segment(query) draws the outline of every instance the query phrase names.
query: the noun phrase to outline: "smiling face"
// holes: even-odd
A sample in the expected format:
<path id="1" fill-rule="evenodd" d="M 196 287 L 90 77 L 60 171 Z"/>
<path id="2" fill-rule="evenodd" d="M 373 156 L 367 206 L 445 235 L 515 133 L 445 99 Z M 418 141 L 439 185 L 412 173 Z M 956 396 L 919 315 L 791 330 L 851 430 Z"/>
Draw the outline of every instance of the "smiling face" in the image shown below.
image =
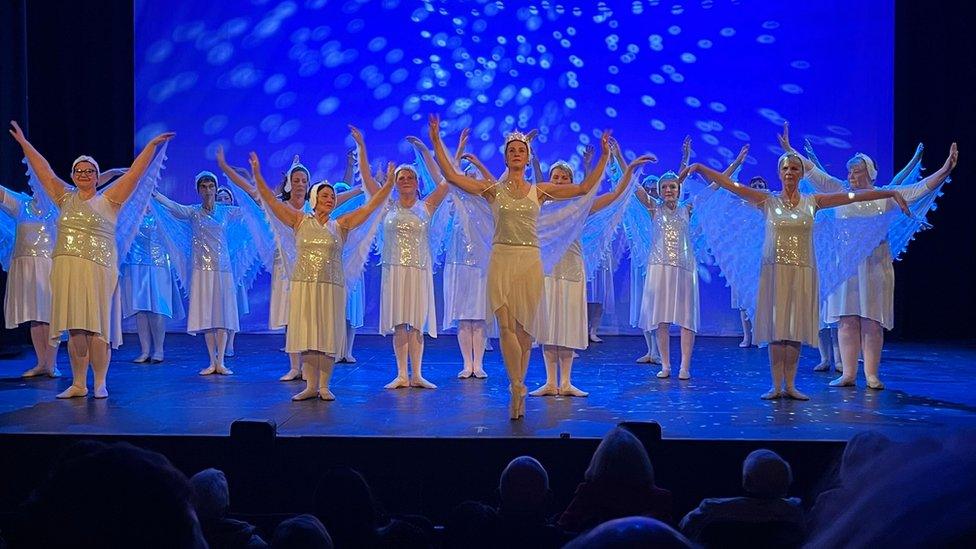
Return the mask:
<path id="1" fill-rule="evenodd" d="M 666 178 L 659 181 L 660 197 L 666 202 L 675 202 L 678 200 L 680 192 L 680 187 L 677 180 L 672 178 Z"/>
<path id="2" fill-rule="evenodd" d="M 869 188 L 874 184 L 870 177 L 866 161 L 862 158 L 858 156 L 851 159 L 847 162 L 848 174 L 848 180 L 852 189 L 862 189 Z"/>
<path id="3" fill-rule="evenodd" d="M 564 167 L 556 167 L 551 170 L 550 175 L 550 183 L 557 184 L 572 184 L 573 182 L 572 173 Z"/>
<path id="4" fill-rule="evenodd" d="M 98 174 L 96 167 L 91 163 L 87 161 L 81 161 L 73 166 L 71 177 L 72 181 L 79 190 L 90 190 L 95 188 L 97 184 Z"/>
<path id="5" fill-rule="evenodd" d="M 416 196 L 418 185 L 417 175 L 412 169 L 402 168 L 395 173 L 395 185 L 401 197 Z"/>
<path id="6" fill-rule="evenodd" d="M 209 177 L 204 177 L 199 179 L 196 184 L 198 193 L 203 203 L 208 204 L 214 203 L 216 198 L 217 185 L 215 180 Z"/>
<path id="7" fill-rule="evenodd" d="M 796 156 L 784 156 L 779 163 L 779 175 L 783 188 L 784 192 L 791 193 L 795 192 L 798 187 L 799 182 L 803 175 L 803 168 L 802 161 Z"/>
<path id="8" fill-rule="evenodd" d="M 334 210 L 336 202 L 336 194 L 334 189 L 330 186 L 326 185 L 321 185 L 316 191 L 316 203 L 314 209 L 315 213 L 328 215 Z"/>
<path id="9" fill-rule="evenodd" d="M 509 169 L 518 168 L 523 168 L 527 165 L 529 157 L 529 151 L 526 143 L 519 141 L 512 141 L 507 144 L 505 151 L 505 159 L 506 165 Z"/>

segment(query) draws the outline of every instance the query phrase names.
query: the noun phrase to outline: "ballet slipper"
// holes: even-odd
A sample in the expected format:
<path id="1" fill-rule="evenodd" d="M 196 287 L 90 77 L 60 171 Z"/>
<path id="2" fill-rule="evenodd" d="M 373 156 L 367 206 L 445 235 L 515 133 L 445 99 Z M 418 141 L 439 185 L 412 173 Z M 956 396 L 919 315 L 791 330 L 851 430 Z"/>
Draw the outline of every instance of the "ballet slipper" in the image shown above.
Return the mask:
<path id="1" fill-rule="evenodd" d="M 438 387 L 436 385 L 430 382 L 421 376 L 416 376 L 411 378 L 409 383 L 410 387 L 430 389 L 435 389 Z"/>
<path id="2" fill-rule="evenodd" d="M 407 378 L 398 376 L 395 379 L 384 386 L 385 389 L 392 389 L 405 388 L 410 386 L 410 382 Z"/>
<path id="3" fill-rule="evenodd" d="M 867 384 L 868 388 L 875 390 L 884 390 L 885 386 L 883 382 L 878 378 L 873 376 L 867 378 Z"/>
<path id="4" fill-rule="evenodd" d="M 310 399 L 318 396 L 318 388 L 314 387 L 307 387 L 291 397 L 292 401 L 301 401 Z"/>
<path id="5" fill-rule="evenodd" d="M 460 379 L 465 379 L 470 378 L 473 374 L 472 368 L 466 366 L 456 375 Z"/>
<path id="6" fill-rule="evenodd" d="M 164 356 L 161 354 L 157 356 L 153 355 L 150 359 L 150 363 L 153 364 L 158 364 L 164 362 Z"/>
<path id="7" fill-rule="evenodd" d="M 662 367 L 662 368 L 656 375 L 657 378 L 661 379 L 665 379 L 670 377 L 670 367 Z"/>
<path id="8" fill-rule="evenodd" d="M 595 333 L 597 332 L 590 332 L 589 337 L 589 341 L 596 343 L 601 343 L 604 341 Z"/>
<path id="9" fill-rule="evenodd" d="M 232 358 L 236 356 L 235 350 L 231 349 L 227 349 L 226 351 L 225 349 L 224 357 L 227 358 Z"/>
<path id="10" fill-rule="evenodd" d="M 813 371 L 818 372 L 824 372 L 829 370 L 831 365 L 829 361 L 825 361 L 818 364 L 813 368 Z"/>
<path id="11" fill-rule="evenodd" d="M 842 376 L 829 382 L 829 386 L 834 387 L 855 387 L 855 380 L 851 378 L 846 378 Z"/>
<path id="12" fill-rule="evenodd" d="M 104 384 L 100 386 L 95 386 L 93 395 L 95 399 L 104 399 L 108 397 L 108 393 L 107 388 Z"/>
<path id="13" fill-rule="evenodd" d="M 23 372 L 21 375 L 22 378 L 27 378 L 34 377 L 42 375 L 47 375 L 50 377 L 57 377 L 50 375 L 49 370 L 42 366 L 38 365 L 34 367 Z M 60 377 L 60 373 L 58 370 L 58 374 Z"/>
<path id="14" fill-rule="evenodd" d="M 46 372 L 46 375 L 50 378 L 58 378 L 62 377 L 62 374 L 60 370 L 55 366 L 51 370 Z"/>
<path id="15" fill-rule="evenodd" d="M 198 374 L 202 376 L 211 375 L 216 373 L 216 366 L 212 364 L 208 366 L 208 367 L 203 369 L 198 372 Z"/>
<path id="16" fill-rule="evenodd" d="M 475 367 L 472 376 L 478 379 L 485 379 L 489 376 L 488 375 L 484 370 L 482 367 Z"/>
<path id="17" fill-rule="evenodd" d="M 216 373 L 222 375 L 233 375 L 234 373 L 232 370 L 222 365 L 218 365 L 217 367 L 216 365 Z"/>
<path id="18" fill-rule="evenodd" d="M 650 354 L 646 354 L 636 359 L 636 361 L 634 362 L 641 364 L 648 364 L 652 362 L 652 358 Z"/>
<path id="19" fill-rule="evenodd" d="M 142 364 L 149 363 L 150 361 L 150 355 L 147 353 L 143 354 L 140 354 L 139 356 L 132 360 L 132 363 Z"/>
<path id="20" fill-rule="evenodd" d="M 574 359 L 577 358 L 581 357 L 580 356 L 576 351 L 573 351 L 572 355 Z"/>
<path id="21" fill-rule="evenodd" d="M 297 379 L 301 377 L 302 373 L 298 370 L 290 369 L 288 372 L 279 378 L 279 381 L 292 381 Z"/>
<path id="22" fill-rule="evenodd" d="M 810 400 L 810 397 L 794 388 L 787 388 L 784 392 L 784 396 L 794 400 L 802 401 L 806 401 Z"/>
<path id="23" fill-rule="evenodd" d="M 744 339 L 739 343 L 738 347 L 743 348 L 747 348 L 752 347 L 752 343 L 751 339 Z"/>
<path id="24" fill-rule="evenodd" d="M 658 365 L 662 364 L 662 361 L 659 355 L 651 355 L 649 362 L 653 364 L 657 364 Z"/>
<path id="25" fill-rule="evenodd" d="M 72 385 L 65 390 L 58 394 L 56 398 L 61 399 L 66 399 L 79 397 L 83 397 L 87 396 L 88 392 L 87 387 L 79 387 Z"/>
<path id="26" fill-rule="evenodd" d="M 320 388 L 318 392 L 319 398 L 324 401 L 335 401 L 336 399 L 335 395 L 327 388 Z"/>
<path id="27" fill-rule="evenodd" d="M 347 355 L 349 356 L 343 357 L 343 362 L 350 363 L 356 363 L 357 359 L 353 356 L 351 355 Z"/>
<path id="28" fill-rule="evenodd" d="M 555 396 L 559 394 L 559 390 L 556 385 L 548 384 L 544 384 L 535 390 L 528 393 L 531 396 L 537 397 L 544 396 Z"/>
<path id="29" fill-rule="evenodd" d="M 559 387 L 558 391 L 559 395 L 563 396 L 576 397 L 587 397 L 589 393 L 581 390 L 571 384 L 567 384 Z"/>
<path id="30" fill-rule="evenodd" d="M 762 394 L 760 398 L 766 400 L 773 400 L 782 398 L 784 395 L 782 392 L 776 389 L 771 389 L 763 394 Z"/>
<path id="31" fill-rule="evenodd" d="M 691 378 L 690 373 L 690 371 L 686 369 L 680 369 L 679 372 L 678 379 L 681 380 L 687 380 Z"/>
<path id="32" fill-rule="evenodd" d="M 838 363 L 834 365 L 834 368 L 836 372 L 841 373 L 843 372 L 843 369 L 842 364 Z"/>

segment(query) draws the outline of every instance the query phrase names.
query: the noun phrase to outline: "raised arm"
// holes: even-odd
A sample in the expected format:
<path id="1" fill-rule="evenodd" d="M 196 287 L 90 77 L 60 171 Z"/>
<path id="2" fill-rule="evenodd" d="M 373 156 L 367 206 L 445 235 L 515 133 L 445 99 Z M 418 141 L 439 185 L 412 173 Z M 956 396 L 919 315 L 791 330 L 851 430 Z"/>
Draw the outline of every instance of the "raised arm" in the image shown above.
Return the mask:
<path id="1" fill-rule="evenodd" d="M 809 139 L 805 139 L 804 148 L 804 152 L 806 153 L 806 157 L 820 170 L 826 172 L 826 170 L 819 159 L 815 152 L 812 144 Z"/>
<path id="2" fill-rule="evenodd" d="M 461 159 L 465 152 L 467 142 L 470 136 L 470 128 L 465 128 L 460 132 L 458 145 L 455 151 L 454 158 L 454 165 L 459 168 Z"/>
<path id="3" fill-rule="evenodd" d="M 363 224 L 376 209 L 387 201 L 392 191 L 394 184 L 394 164 L 390 161 L 387 168 L 387 176 L 383 185 L 370 198 L 363 206 L 352 211 L 337 218 L 337 223 L 346 233 L 351 230 Z"/>
<path id="4" fill-rule="evenodd" d="M 480 195 L 484 194 L 494 186 L 494 178 L 490 176 L 484 180 L 478 180 L 467 176 L 460 172 L 451 162 L 440 136 L 440 120 L 436 114 L 430 114 L 429 119 L 429 134 L 433 147 L 435 160 L 447 182 L 453 184 L 462 190 L 471 194 Z"/>
<path id="5" fill-rule="evenodd" d="M 188 206 L 178 203 L 170 199 L 158 191 L 153 191 L 152 197 L 161 205 L 175 217 L 181 219 L 188 219 L 192 214 L 192 208 Z"/>
<path id="6" fill-rule="evenodd" d="M 744 162 L 750 149 L 749 144 L 745 144 L 740 150 L 738 154 L 731 164 L 724 170 L 723 174 L 727 177 L 731 179 L 735 173 Z"/>
<path id="7" fill-rule="evenodd" d="M 719 172 L 700 163 L 695 163 L 688 168 L 686 175 L 690 173 L 700 173 L 709 183 L 714 183 L 757 206 L 763 203 L 768 198 L 768 193 L 745 186 L 733 181 L 723 173 Z"/>
<path id="8" fill-rule="evenodd" d="M 439 167 L 436 163 L 429 150 L 420 139 L 414 136 L 409 136 L 407 139 L 415 149 L 419 152 L 428 171 L 435 180 L 435 190 L 424 200 L 428 213 L 432 215 L 446 195 L 449 189 L 444 179 L 441 171 Z M 462 147 L 463 141 L 467 138 L 463 135 L 467 130 L 466 128 L 462 133 Z"/>
<path id="9" fill-rule="evenodd" d="M 930 191 L 936 189 L 949 176 L 956 165 L 958 160 L 958 152 L 957 145 L 954 141 L 950 147 L 949 155 L 941 168 L 921 181 L 921 183 Z"/>
<path id="10" fill-rule="evenodd" d="M 40 154 L 26 138 L 18 123 L 11 119 L 10 123 L 12 127 L 9 132 L 21 147 L 31 168 L 38 178 L 45 193 L 56 203 L 60 202 L 61 197 L 67 192 L 68 187 L 66 183 L 56 176 L 47 160 Z"/>
<path id="11" fill-rule="evenodd" d="M 679 166 L 679 172 L 683 171 L 687 167 L 689 166 L 690 159 L 692 147 L 691 148 L 692 140 L 690 135 L 686 135 L 682 145 L 682 153 L 681 160 Z"/>
<path id="12" fill-rule="evenodd" d="M 620 196 L 628 185 L 633 175 L 635 169 L 639 166 L 652 161 L 653 155 L 642 155 L 627 165 L 620 179 L 613 190 L 598 197 L 594 202 L 591 209 L 592 214 L 605 208 Z"/>
<path id="13" fill-rule="evenodd" d="M 270 209 L 273 214 L 284 224 L 289 227 L 296 228 L 300 222 L 303 216 L 302 212 L 277 199 L 274 192 L 268 185 L 261 172 L 259 159 L 256 153 L 252 151 L 249 156 L 249 160 L 252 172 L 254 176 L 258 192 L 262 200 Z"/>
<path id="14" fill-rule="evenodd" d="M 534 147 L 530 145 L 539 133 L 538 129 L 532 129 L 526 136 L 526 141 L 530 144 L 529 148 L 531 155 L 531 163 L 533 170 L 534 181 L 537 183 L 544 181 L 547 177 L 543 173 L 539 157 Z"/>
<path id="15" fill-rule="evenodd" d="M 177 135 L 173 132 L 164 132 L 150 140 L 134 161 L 126 173 L 118 178 L 114 184 L 103 193 L 110 202 L 121 205 L 126 201 L 134 191 L 139 181 L 152 161 L 159 146 Z"/>
<path id="16" fill-rule="evenodd" d="M 372 195 L 379 191 L 380 186 L 371 175 L 369 165 L 368 156 L 363 136 L 360 130 L 353 125 L 349 125 L 350 133 L 357 145 L 359 157 L 360 174 L 363 180 L 363 184 L 368 192 Z"/>
<path id="17" fill-rule="evenodd" d="M 584 147 L 584 151 L 582 157 L 582 162 L 581 169 L 584 177 L 591 172 L 593 159 L 595 155 L 595 147 L 590 143 Z M 624 163 L 618 148 L 615 152 L 619 165 L 623 166 Z"/>
<path id="18" fill-rule="evenodd" d="M 346 191 L 336 194 L 336 208 L 337 208 L 349 200 L 364 194 L 364 190 L 360 187 L 356 187 Z"/>
<path id="19" fill-rule="evenodd" d="M 259 198 L 260 196 L 255 185 L 252 185 L 243 175 L 238 172 L 226 162 L 225 154 L 222 146 L 218 146 L 216 153 L 216 158 L 218 165 L 221 170 L 230 180 L 233 183 L 243 190 L 257 202 L 260 202 Z"/>
<path id="20" fill-rule="evenodd" d="M 342 182 L 343 181 L 348 185 L 353 186 L 354 168 L 356 152 L 356 148 L 351 148 L 346 151 L 345 160 L 346 158 Z"/>
<path id="21" fill-rule="evenodd" d="M 789 122 L 784 122 L 783 133 L 777 135 L 779 143 L 785 152 L 796 154 L 802 161 L 804 168 L 804 176 L 813 186 L 817 192 L 826 193 L 835 193 L 844 191 L 846 186 L 844 181 L 830 175 L 816 164 L 795 150 L 790 141 L 789 130 Z"/>
<path id="22" fill-rule="evenodd" d="M 602 179 L 611 152 L 610 148 L 611 130 L 606 130 L 601 137 L 601 154 L 593 171 L 585 177 L 583 181 L 578 185 L 560 185 L 549 183 L 538 184 L 537 186 L 543 194 L 554 199 L 567 199 L 585 195 Z"/>
<path id="23" fill-rule="evenodd" d="M 924 147 L 923 143 L 919 143 L 912 158 L 906 166 L 896 174 L 891 183 L 893 185 L 901 185 L 904 181 L 908 174 L 912 172 L 921 160 Z"/>

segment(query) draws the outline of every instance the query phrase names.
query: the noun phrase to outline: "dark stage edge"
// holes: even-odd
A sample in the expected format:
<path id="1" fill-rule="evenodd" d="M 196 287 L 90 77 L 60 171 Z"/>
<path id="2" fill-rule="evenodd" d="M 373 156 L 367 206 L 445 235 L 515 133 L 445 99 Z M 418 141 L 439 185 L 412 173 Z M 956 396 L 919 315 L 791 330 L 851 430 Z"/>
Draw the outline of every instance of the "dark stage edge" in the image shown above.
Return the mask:
<path id="1" fill-rule="evenodd" d="M 128 334 L 125 345 L 113 354 L 107 401 L 83 398 L 60 401 L 53 397 L 71 383 L 66 351 L 62 346 L 58 364 L 66 377 L 23 380 L 15 376 L 33 364 L 28 348 L 19 358 L 0 361 L 0 433 L 92 435 L 228 435 L 232 421 L 242 418 L 274 419 L 280 436 L 397 437 L 557 437 L 566 432 L 573 437 L 600 437 L 620 421 L 657 421 L 668 439 L 757 440 L 845 440 L 859 431 L 878 430 L 896 438 L 944 435 L 976 424 L 976 348 L 971 344 L 887 344 L 883 357 L 882 377 L 889 388 L 880 392 L 867 389 L 861 376 L 856 388 L 834 389 L 826 385 L 836 374 L 811 371 L 819 356 L 815 349 L 804 349 L 797 386 L 812 397 L 810 402 L 762 401 L 758 396 L 770 387 L 766 350 L 737 348 L 738 339 L 701 337 L 697 340 L 691 381 L 655 379 L 657 367 L 633 363 L 644 350 L 643 338 L 628 336 L 609 337 L 585 350 L 575 362 L 573 384 L 590 392 L 589 398 L 528 398 L 526 419 L 514 423 L 507 418 L 507 381 L 498 351 L 486 353 L 487 380 L 456 380 L 460 357 L 453 334 L 427 341 L 423 374 L 440 388 L 383 390 L 395 373 L 390 337 L 358 336 L 355 343 L 358 363 L 338 365 L 331 385 L 338 401 L 289 401 L 304 383 L 276 381 L 287 369 L 287 356 L 277 350 L 283 343 L 283 335 L 239 335 L 236 356 L 226 361 L 236 375 L 198 377 L 205 353 L 203 338 L 174 333 L 168 336 L 166 361 L 156 366 L 129 363 L 139 350 L 135 335 Z M 533 353 L 528 379 L 530 391 L 545 379 L 540 350 Z"/>

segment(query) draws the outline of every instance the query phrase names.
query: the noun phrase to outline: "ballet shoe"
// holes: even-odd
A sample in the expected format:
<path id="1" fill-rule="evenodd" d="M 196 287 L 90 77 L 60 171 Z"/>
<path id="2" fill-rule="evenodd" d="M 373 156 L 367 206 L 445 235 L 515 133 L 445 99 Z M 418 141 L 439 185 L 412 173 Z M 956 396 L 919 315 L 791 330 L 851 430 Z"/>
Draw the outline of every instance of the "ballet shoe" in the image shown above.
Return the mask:
<path id="1" fill-rule="evenodd" d="M 577 397 L 587 397 L 589 393 L 581 390 L 571 384 L 559 386 L 558 394 L 562 396 Z"/>
<path id="2" fill-rule="evenodd" d="M 132 363 L 141 364 L 149 363 L 150 361 L 150 355 L 147 353 L 140 355 L 134 359 L 133 358 Z"/>
<path id="3" fill-rule="evenodd" d="M 601 343 L 604 341 L 595 333 L 597 332 L 590 332 L 589 337 L 589 341 L 592 342 L 597 343 Z"/>
<path id="4" fill-rule="evenodd" d="M 691 378 L 690 373 L 690 371 L 686 369 L 680 369 L 679 372 L 678 379 L 681 380 L 688 380 Z"/>
<path id="5" fill-rule="evenodd" d="M 321 400 L 326 401 L 335 401 L 336 399 L 335 395 L 327 388 L 320 388 L 318 391 L 318 395 Z"/>
<path id="6" fill-rule="evenodd" d="M 306 387 L 305 389 L 291 397 L 292 401 L 301 401 L 310 399 L 314 398 L 318 396 L 318 389 L 313 387 Z"/>
<path id="7" fill-rule="evenodd" d="M 574 359 L 579 358 L 580 356 L 577 351 L 573 351 L 572 355 Z"/>
<path id="8" fill-rule="evenodd" d="M 281 352 L 287 352 L 285 346 L 283 346 L 279 348 L 280 353 Z"/>
<path id="9" fill-rule="evenodd" d="M 436 385 L 430 382 L 421 376 L 416 376 L 411 378 L 409 383 L 410 387 L 429 389 L 435 389 L 438 387 Z"/>
<path id="10" fill-rule="evenodd" d="M 60 370 L 55 366 L 50 371 L 46 372 L 46 375 L 50 378 L 58 378 L 62 377 L 62 374 Z"/>
<path id="11" fill-rule="evenodd" d="M 813 368 L 813 371 L 818 372 L 824 372 L 829 370 L 831 366 L 829 362 L 822 362 L 818 364 Z"/>
<path id="12" fill-rule="evenodd" d="M 85 387 L 79 387 L 72 385 L 65 390 L 58 394 L 56 398 L 61 399 L 65 399 L 81 397 L 85 397 L 88 393 L 88 389 Z"/>
<path id="13" fill-rule="evenodd" d="M 222 365 L 218 365 L 215 370 L 217 374 L 224 375 L 233 375 L 234 373 L 232 370 Z"/>
<path id="14" fill-rule="evenodd" d="M 528 393 L 529 396 L 539 397 L 544 396 L 555 396 L 559 394 L 559 390 L 556 385 L 551 384 L 547 383 L 534 390 Z"/>
<path id="15" fill-rule="evenodd" d="M 485 379 L 489 376 L 488 375 L 484 370 L 485 369 L 481 368 L 475 367 L 472 373 L 473 377 L 477 378 L 478 379 Z"/>
<path id="16" fill-rule="evenodd" d="M 520 388 L 521 397 L 519 400 L 519 417 L 525 417 L 526 400 L 528 393 L 528 389 L 523 383 Z"/>
<path id="17" fill-rule="evenodd" d="M 658 365 L 662 364 L 662 361 L 659 355 L 651 355 L 650 360 L 649 362 L 653 364 L 658 364 Z"/>
<path id="18" fill-rule="evenodd" d="M 652 362 L 652 358 L 650 354 L 646 354 L 638 358 L 635 362 L 641 364 L 648 364 Z"/>
<path id="19" fill-rule="evenodd" d="M 346 363 L 347 361 L 345 357 L 340 357 L 335 360 L 335 363 Z"/>
<path id="20" fill-rule="evenodd" d="M 806 401 L 810 400 L 810 397 L 794 388 L 787 388 L 784 392 L 784 396 L 794 400 L 802 401 Z"/>
<path id="21" fill-rule="evenodd" d="M 511 395 L 509 405 L 509 416 L 511 420 L 517 420 L 521 417 L 520 412 L 520 402 L 521 398 L 515 395 Z"/>
<path id="22" fill-rule="evenodd" d="M 843 369 L 842 364 L 837 363 L 837 364 L 834 365 L 834 368 L 836 372 L 841 373 L 843 372 Z"/>
<path id="23" fill-rule="evenodd" d="M 855 380 L 853 379 L 845 378 L 841 376 L 829 382 L 829 387 L 855 387 Z"/>
<path id="24" fill-rule="evenodd" d="M 282 375 L 279 379 L 279 381 L 292 381 L 297 379 L 303 376 L 299 370 L 289 370 L 286 374 Z"/>
<path id="25" fill-rule="evenodd" d="M 657 378 L 661 379 L 665 379 L 670 377 L 670 368 L 668 367 L 663 367 L 656 375 Z"/>
<path id="26" fill-rule="evenodd" d="M 349 356 L 343 357 L 343 361 L 347 363 L 356 363 L 357 359 L 353 356 L 351 355 L 347 355 Z"/>
<path id="27" fill-rule="evenodd" d="M 104 399 L 108 397 L 107 387 L 104 385 L 94 387 L 94 391 L 93 395 L 95 399 Z"/>
<path id="28" fill-rule="evenodd" d="M 211 375 L 216 373 L 216 366 L 212 364 L 207 367 L 203 369 L 198 372 L 199 375 L 204 376 Z"/>
<path id="29" fill-rule="evenodd" d="M 226 351 L 225 349 L 224 357 L 227 358 L 232 358 L 236 356 L 235 350 L 231 349 L 227 349 Z"/>
<path id="30" fill-rule="evenodd" d="M 23 372 L 21 375 L 22 378 L 29 378 L 38 376 L 43 375 L 47 375 L 50 377 L 59 377 L 61 372 L 57 370 L 58 376 L 52 376 L 48 369 L 42 366 L 38 365 L 34 367 Z"/>
<path id="31" fill-rule="evenodd" d="M 397 376 L 395 379 L 384 386 L 385 389 L 395 389 L 409 387 L 411 382 L 406 378 Z"/>
<path id="32" fill-rule="evenodd" d="M 164 362 L 164 357 L 161 355 L 157 357 L 157 356 L 153 355 L 150 359 L 149 363 L 154 364 L 159 364 L 163 362 Z"/>
<path id="33" fill-rule="evenodd" d="M 466 379 L 472 377 L 473 373 L 472 369 L 466 366 L 457 374 L 457 378 L 462 379 Z"/>
<path id="34" fill-rule="evenodd" d="M 874 390 L 884 390 L 885 386 L 883 382 L 877 377 L 867 378 L 867 387 Z"/>
<path id="35" fill-rule="evenodd" d="M 752 347 L 752 343 L 750 339 L 744 339 L 739 343 L 738 347 L 741 348 L 747 348 Z"/>
<path id="36" fill-rule="evenodd" d="M 759 397 L 764 400 L 774 400 L 782 398 L 784 395 L 782 392 L 776 389 L 771 389 L 763 394 Z"/>

